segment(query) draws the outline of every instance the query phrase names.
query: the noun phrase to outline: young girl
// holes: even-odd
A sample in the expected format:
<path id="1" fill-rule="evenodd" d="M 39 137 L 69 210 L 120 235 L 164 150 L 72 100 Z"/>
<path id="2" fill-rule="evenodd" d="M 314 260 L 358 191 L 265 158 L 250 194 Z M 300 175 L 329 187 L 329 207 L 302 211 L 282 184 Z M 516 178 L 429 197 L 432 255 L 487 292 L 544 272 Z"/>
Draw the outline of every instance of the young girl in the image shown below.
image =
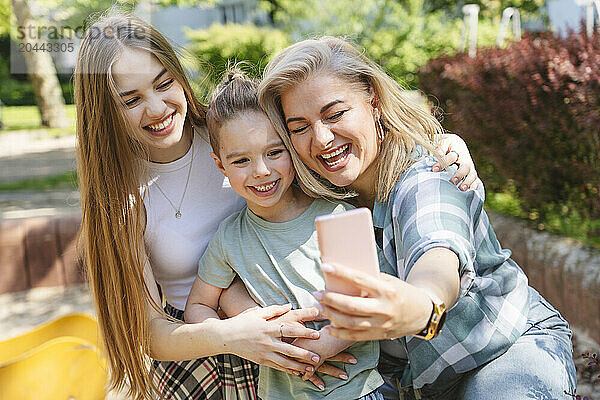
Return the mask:
<path id="1" fill-rule="evenodd" d="M 266 115 L 259 107 L 257 96 L 257 83 L 244 77 L 240 72 L 232 71 L 227 74 L 220 87 L 212 95 L 207 116 L 213 157 L 218 168 L 228 179 L 234 191 L 246 200 L 247 207 L 225 219 L 214 236 L 200 262 L 196 279 L 189 295 L 184 318 L 189 322 L 201 322 L 216 318 L 221 292 L 230 286 L 237 273 L 256 302 L 263 307 L 275 304 L 293 303 L 294 308 L 310 307 L 317 304 L 311 292 L 324 289 L 325 284 L 320 269 L 320 259 L 314 221 L 316 216 L 344 211 L 353 207 L 343 202 L 333 202 L 309 197 L 293 182 L 295 174 L 289 153 Z M 383 382 L 376 369 L 379 352 L 378 342 L 374 341 L 353 343 L 331 337 L 322 323 L 313 323 L 314 328 L 322 328 L 319 340 L 293 342 L 326 357 L 334 355 L 347 347 L 359 362 L 348 367 L 346 380 L 324 377 L 325 386 L 318 389 L 309 383 L 268 367 L 261 367 L 259 377 L 259 395 L 262 400 L 300 398 L 347 399 L 377 399 L 380 395 L 375 391 Z"/>
<path id="2" fill-rule="evenodd" d="M 290 337 L 314 337 L 317 333 L 298 322 L 318 315 L 314 309 L 288 311 L 291 306 L 275 306 L 247 311 L 237 317 L 209 323 L 184 324 L 182 311 L 197 270 L 197 263 L 220 222 L 227 216 L 243 207 L 243 201 L 231 189 L 212 163 L 205 125 L 205 107 L 198 102 L 172 48 L 162 35 L 144 21 L 126 15 L 109 15 L 92 24 L 82 40 L 75 69 L 74 81 L 77 116 L 78 157 L 77 164 L 82 207 L 81 243 L 109 366 L 112 386 L 120 389 L 126 384 L 132 399 L 149 398 L 153 389 L 169 399 L 255 398 L 255 368 L 240 357 L 286 371 L 305 371 L 315 354 L 280 340 L 282 323 L 278 317 L 285 318 L 284 333 Z M 467 175 L 471 166 L 467 152 L 462 157 L 467 167 L 457 178 Z M 225 304 L 231 290 L 244 285 L 234 285 L 221 296 Z M 159 361 L 153 361 L 152 375 L 148 369 L 148 355 Z M 454 162 L 458 154 L 450 152 L 445 162 Z M 163 312 L 159 287 L 167 304 Z M 473 169 L 465 181 L 474 180 Z M 328 369 L 336 377 L 342 372 Z M 236 314 L 236 310 L 225 309 L 227 313 Z"/>

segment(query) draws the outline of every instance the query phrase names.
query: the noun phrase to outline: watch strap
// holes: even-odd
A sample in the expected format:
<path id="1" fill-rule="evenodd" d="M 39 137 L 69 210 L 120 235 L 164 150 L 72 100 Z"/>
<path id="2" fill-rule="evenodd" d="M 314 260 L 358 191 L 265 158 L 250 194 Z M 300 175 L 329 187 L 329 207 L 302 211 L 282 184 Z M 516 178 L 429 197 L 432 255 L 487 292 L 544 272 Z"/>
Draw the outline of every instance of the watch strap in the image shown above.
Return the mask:
<path id="1" fill-rule="evenodd" d="M 416 334 L 412 335 L 421 338 L 425 340 L 429 340 L 435 337 L 440 333 L 446 317 L 446 309 L 445 305 L 442 300 L 430 292 L 426 291 L 426 292 L 432 303 L 433 307 L 430 317 L 424 329 Z"/>

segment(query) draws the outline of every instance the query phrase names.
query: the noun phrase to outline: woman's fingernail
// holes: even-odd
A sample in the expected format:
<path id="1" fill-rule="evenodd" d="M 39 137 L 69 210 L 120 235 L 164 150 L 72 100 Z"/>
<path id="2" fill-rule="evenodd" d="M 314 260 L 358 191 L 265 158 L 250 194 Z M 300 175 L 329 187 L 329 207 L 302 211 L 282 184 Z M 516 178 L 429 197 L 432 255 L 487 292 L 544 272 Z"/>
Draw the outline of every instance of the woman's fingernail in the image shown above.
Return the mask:
<path id="1" fill-rule="evenodd" d="M 320 335 L 319 332 L 312 332 L 310 336 L 312 337 L 310 338 L 317 339 L 321 336 Z"/>
<path id="2" fill-rule="evenodd" d="M 357 360 L 358 359 L 352 358 L 347 361 L 351 364 L 357 364 Z"/>
<path id="3" fill-rule="evenodd" d="M 315 355 L 311 357 L 311 360 L 316 363 L 318 363 L 320 361 L 320 357 L 316 355 Z"/>
<path id="4" fill-rule="evenodd" d="M 326 388 L 321 384 L 318 386 L 320 390 L 324 390 Z"/>
<path id="5" fill-rule="evenodd" d="M 460 186 L 460 188 L 462 191 L 466 191 L 467 190 L 467 186 L 468 185 L 464 184 Z"/>
<path id="6" fill-rule="evenodd" d="M 321 270 L 324 272 L 330 273 L 334 271 L 334 269 L 331 265 L 324 263 L 321 266 Z"/>
<path id="7" fill-rule="evenodd" d="M 341 374 L 339 377 L 340 379 L 347 380 L 348 378 L 349 377 L 345 374 Z"/>
<path id="8" fill-rule="evenodd" d="M 314 371 L 314 368 L 311 366 L 307 366 L 305 369 L 305 371 L 309 373 Z"/>
<path id="9" fill-rule="evenodd" d="M 437 166 L 434 166 L 432 169 L 433 172 L 439 172 L 440 170 L 441 169 Z"/>
<path id="10" fill-rule="evenodd" d="M 455 178 L 452 178 L 452 182 L 455 183 L 455 184 L 459 182 L 459 179 L 457 177 L 453 177 Z"/>
<path id="11" fill-rule="evenodd" d="M 318 291 L 314 291 L 316 292 L 313 292 L 313 296 L 318 300 L 320 301 L 321 300 L 323 296 L 322 292 Z"/>

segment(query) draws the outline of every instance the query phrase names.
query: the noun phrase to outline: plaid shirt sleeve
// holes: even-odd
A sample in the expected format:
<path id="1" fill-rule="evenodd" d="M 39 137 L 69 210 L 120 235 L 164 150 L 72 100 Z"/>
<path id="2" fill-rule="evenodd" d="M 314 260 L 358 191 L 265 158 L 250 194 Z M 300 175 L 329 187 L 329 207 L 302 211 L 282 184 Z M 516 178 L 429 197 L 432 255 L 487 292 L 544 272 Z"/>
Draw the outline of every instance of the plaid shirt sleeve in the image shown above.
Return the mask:
<path id="1" fill-rule="evenodd" d="M 493 359 L 504 352 L 524 332 L 529 308 L 527 279 L 520 267 L 510 259 L 510 251 L 502 249 L 495 235 L 483 208 L 484 190 L 481 183 L 477 191 L 460 192 L 450 181 L 451 173 L 445 170 L 440 173 L 431 172 L 431 168 L 436 161 L 433 157 L 425 156 L 411 166 L 401 177 L 387 203 L 376 203 L 373 212 L 375 225 L 383 229 L 383 253 L 388 266 L 400 279 L 405 280 L 417 260 L 427 251 L 436 247 L 448 248 L 458 255 L 461 284 L 458 299 L 448 312 L 446 322 L 441 334 L 428 342 L 409 335 L 401 340 L 408 354 L 409 366 L 402 379 L 402 384 L 418 387 L 435 382 L 438 378 L 471 370 Z"/>
<path id="2" fill-rule="evenodd" d="M 469 289 L 475 276 L 474 265 L 476 240 L 474 234 L 475 220 L 481 214 L 484 198 L 482 184 L 477 191 L 460 192 L 450 181 L 450 173 L 431 173 L 431 166 L 436 161 L 432 158 L 427 158 L 407 171 L 397 186 L 392 207 L 392 221 L 395 234 L 395 245 L 398 251 L 398 277 L 405 280 L 416 262 L 425 252 L 437 247 L 448 248 L 458 255 L 461 281 L 459 297 L 463 296 Z"/>

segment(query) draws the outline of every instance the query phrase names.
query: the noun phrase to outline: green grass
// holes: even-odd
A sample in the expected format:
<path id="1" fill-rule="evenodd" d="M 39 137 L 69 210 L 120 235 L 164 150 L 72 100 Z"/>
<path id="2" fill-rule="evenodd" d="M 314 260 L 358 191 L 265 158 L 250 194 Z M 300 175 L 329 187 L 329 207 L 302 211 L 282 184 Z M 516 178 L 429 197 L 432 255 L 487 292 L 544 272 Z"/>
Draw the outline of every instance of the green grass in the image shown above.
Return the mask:
<path id="1" fill-rule="evenodd" d="M 502 193 L 497 193 L 487 192 L 485 204 L 487 208 L 494 211 L 529 221 L 530 225 L 539 230 L 546 231 L 559 235 L 573 238 L 584 243 L 600 249 L 600 238 L 597 233 L 600 229 L 600 220 L 593 220 L 584 216 L 574 207 L 568 203 L 558 205 L 554 204 L 545 205 L 542 210 L 532 209 L 527 211 L 522 202 L 517 196 L 515 190 L 510 188 Z"/>
<path id="2" fill-rule="evenodd" d="M 49 134 L 57 136 L 74 133 L 75 129 L 75 119 L 76 113 L 74 105 L 66 105 L 67 116 L 72 123 L 70 127 L 64 128 L 49 128 L 41 126 L 41 117 L 37 106 L 5 106 L 2 110 L 2 121 L 4 124 L 4 128 L 0 132 L 19 130 L 44 130 Z"/>
<path id="3" fill-rule="evenodd" d="M 52 176 L 37 178 L 31 178 L 15 182 L 7 183 L 0 183 L 0 191 L 17 191 L 22 190 L 39 191 L 48 190 L 71 189 L 77 189 L 77 175 L 75 171 L 71 171 L 61 174 Z"/>

